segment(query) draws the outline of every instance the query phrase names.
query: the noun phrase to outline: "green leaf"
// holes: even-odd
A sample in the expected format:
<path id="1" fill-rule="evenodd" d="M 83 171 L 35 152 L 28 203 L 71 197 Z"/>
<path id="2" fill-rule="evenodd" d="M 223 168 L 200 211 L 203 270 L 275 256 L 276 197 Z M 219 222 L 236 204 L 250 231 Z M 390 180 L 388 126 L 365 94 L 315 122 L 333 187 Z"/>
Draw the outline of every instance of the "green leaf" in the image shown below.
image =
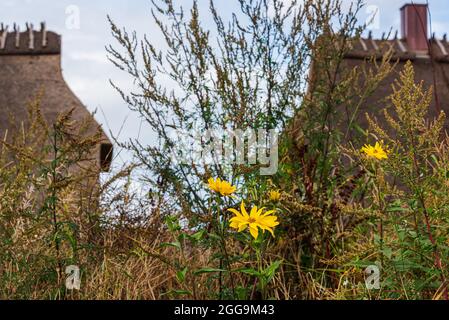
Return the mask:
<path id="1" fill-rule="evenodd" d="M 179 224 L 178 218 L 173 216 L 168 216 L 165 218 L 165 222 L 171 233 L 172 232 L 179 231 L 181 228 Z"/>
<path id="2" fill-rule="evenodd" d="M 181 250 L 181 245 L 179 241 L 177 241 L 175 242 L 167 243 L 163 243 L 159 246 L 162 247 L 174 247 L 180 250 Z"/>
<path id="3" fill-rule="evenodd" d="M 422 270 L 423 266 L 412 261 L 406 260 L 395 260 L 391 262 L 394 267 L 397 271 L 402 272 L 411 271 Z"/>
<path id="4" fill-rule="evenodd" d="M 364 136 L 367 136 L 368 135 L 366 130 L 365 130 L 356 123 L 352 123 L 352 127 L 358 132 Z"/>
<path id="5" fill-rule="evenodd" d="M 249 296 L 249 289 L 244 287 L 238 286 L 235 290 L 237 298 L 237 300 L 247 300 Z"/>
<path id="6" fill-rule="evenodd" d="M 439 162 L 437 158 L 433 153 L 430 157 L 434 162 L 436 164 L 440 163 Z"/>
<path id="7" fill-rule="evenodd" d="M 182 243 L 183 241 L 184 243 L 184 240 L 189 238 L 189 235 L 185 233 L 180 233 L 178 236 L 178 242 Z"/>
<path id="8" fill-rule="evenodd" d="M 391 259 L 393 252 L 394 251 L 390 248 L 388 247 L 384 247 L 386 248 L 383 248 L 382 253 L 389 259 Z"/>
<path id="9" fill-rule="evenodd" d="M 245 268 L 241 269 L 238 269 L 234 271 L 239 272 L 246 274 L 258 277 L 262 276 L 261 275 L 261 273 L 256 270 L 252 268 Z"/>
<path id="10" fill-rule="evenodd" d="M 274 262 L 261 273 L 266 277 L 266 279 L 267 283 L 271 281 L 273 278 L 277 270 L 280 266 L 282 264 L 282 260 L 278 260 Z"/>
<path id="11" fill-rule="evenodd" d="M 190 238 L 195 240 L 197 241 L 201 240 L 205 233 L 205 230 L 202 230 L 190 236 Z"/>
<path id="12" fill-rule="evenodd" d="M 407 212 L 410 210 L 407 208 L 405 208 L 401 206 L 392 206 L 387 209 L 387 212 Z"/>
<path id="13" fill-rule="evenodd" d="M 186 274 L 188 271 L 188 267 L 185 267 L 184 269 L 177 272 L 176 276 L 179 282 L 183 283 L 185 280 Z"/>

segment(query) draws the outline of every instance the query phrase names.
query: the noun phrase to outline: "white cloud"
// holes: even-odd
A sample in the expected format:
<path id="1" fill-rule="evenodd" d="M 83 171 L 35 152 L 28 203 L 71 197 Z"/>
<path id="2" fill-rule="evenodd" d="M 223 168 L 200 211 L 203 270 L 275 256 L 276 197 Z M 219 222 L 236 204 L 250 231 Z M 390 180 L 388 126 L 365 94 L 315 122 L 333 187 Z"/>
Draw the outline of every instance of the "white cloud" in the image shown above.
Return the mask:
<path id="1" fill-rule="evenodd" d="M 105 52 L 98 51 L 96 52 L 80 51 L 77 51 L 73 52 L 69 52 L 68 55 L 69 59 L 79 62 L 78 61 L 84 62 L 86 61 L 95 63 L 104 64 L 110 63 Z"/>

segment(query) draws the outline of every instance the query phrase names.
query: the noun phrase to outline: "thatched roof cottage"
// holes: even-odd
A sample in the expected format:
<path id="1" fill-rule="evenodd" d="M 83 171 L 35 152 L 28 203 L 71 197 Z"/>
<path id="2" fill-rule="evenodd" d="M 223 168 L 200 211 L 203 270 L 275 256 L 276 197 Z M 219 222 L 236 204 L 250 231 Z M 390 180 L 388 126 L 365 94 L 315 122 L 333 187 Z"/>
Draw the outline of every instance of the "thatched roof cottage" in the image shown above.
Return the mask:
<path id="1" fill-rule="evenodd" d="M 0 136 L 3 136 L 10 125 L 11 119 L 10 114 L 14 115 L 15 121 L 25 121 L 27 117 L 27 106 L 30 101 L 41 93 L 41 111 L 48 124 L 53 124 L 59 113 L 68 111 L 74 108 L 73 116 L 75 120 L 82 120 L 92 116 L 86 108 L 70 89 L 63 78 L 61 66 L 61 36 L 53 32 L 47 31 L 43 22 L 39 31 L 33 30 L 33 26 L 29 24 L 26 31 L 21 32 L 16 24 L 11 32 L 3 24 L 0 29 Z M 102 130 L 102 140 L 96 151 L 96 158 L 103 171 L 108 171 L 112 160 L 112 143 Z"/>

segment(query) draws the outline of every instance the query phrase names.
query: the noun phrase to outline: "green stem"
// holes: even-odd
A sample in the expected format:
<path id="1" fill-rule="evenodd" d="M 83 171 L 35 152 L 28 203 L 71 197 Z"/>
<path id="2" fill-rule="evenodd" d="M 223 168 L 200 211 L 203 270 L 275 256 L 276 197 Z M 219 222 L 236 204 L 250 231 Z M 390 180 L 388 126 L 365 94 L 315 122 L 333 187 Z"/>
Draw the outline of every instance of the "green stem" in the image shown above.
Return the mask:
<path id="1" fill-rule="evenodd" d="M 231 277 L 230 261 L 226 246 L 226 232 L 225 228 L 226 216 L 226 212 L 222 211 L 221 204 L 222 206 L 222 199 L 217 195 L 217 221 L 218 225 L 217 232 L 220 238 L 221 255 L 220 260 L 220 270 L 224 268 L 224 264 L 230 276 L 231 286 L 233 297 L 235 300 L 235 289 L 234 280 L 232 276 Z M 219 273 L 220 299 L 223 299 L 223 272 L 221 270 Z M 222 212 L 222 215 L 219 213 Z M 222 220 L 219 219 L 222 217 Z"/>

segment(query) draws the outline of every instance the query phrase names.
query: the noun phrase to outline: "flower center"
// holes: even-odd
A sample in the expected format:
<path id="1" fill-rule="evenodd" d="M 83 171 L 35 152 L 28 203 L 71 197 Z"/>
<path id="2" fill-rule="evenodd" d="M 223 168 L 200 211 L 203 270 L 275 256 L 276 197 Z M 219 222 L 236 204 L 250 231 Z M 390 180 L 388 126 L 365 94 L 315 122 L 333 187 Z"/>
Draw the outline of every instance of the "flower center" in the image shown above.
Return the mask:
<path id="1" fill-rule="evenodd" d="M 255 223 L 256 221 L 254 218 L 250 217 L 248 222 L 251 223 Z"/>

